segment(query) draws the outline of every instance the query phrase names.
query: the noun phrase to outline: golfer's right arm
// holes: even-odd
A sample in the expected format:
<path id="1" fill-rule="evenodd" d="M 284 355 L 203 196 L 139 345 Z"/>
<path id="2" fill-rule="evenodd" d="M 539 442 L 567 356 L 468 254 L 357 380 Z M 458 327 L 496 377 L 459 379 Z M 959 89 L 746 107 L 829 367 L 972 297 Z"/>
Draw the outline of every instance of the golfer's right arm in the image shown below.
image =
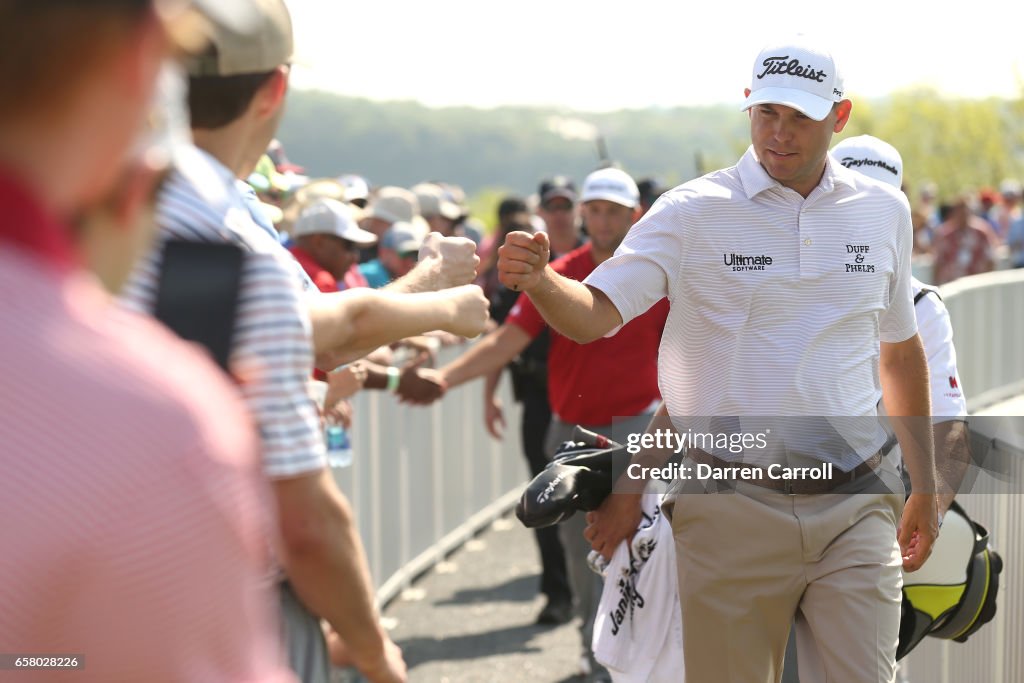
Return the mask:
<path id="1" fill-rule="evenodd" d="M 545 233 L 511 232 L 499 252 L 498 267 L 499 278 L 504 285 L 519 291 L 525 291 L 549 325 L 565 336 L 580 344 L 588 343 L 601 338 L 622 324 L 623 320 L 617 308 L 605 294 L 597 289 L 557 274 L 548 264 L 550 253 L 548 238 Z"/>

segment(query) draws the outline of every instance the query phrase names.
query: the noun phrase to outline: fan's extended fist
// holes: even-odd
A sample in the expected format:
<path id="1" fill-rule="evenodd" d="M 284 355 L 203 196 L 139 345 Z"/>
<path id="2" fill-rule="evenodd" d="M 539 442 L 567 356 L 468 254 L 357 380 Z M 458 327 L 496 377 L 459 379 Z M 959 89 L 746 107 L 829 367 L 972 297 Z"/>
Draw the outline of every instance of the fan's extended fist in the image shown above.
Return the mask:
<path id="1" fill-rule="evenodd" d="M 432 268 L 434 289 L 443 289 L 471 283 L 476 276 L 480 260 L 476 253 L 476 244 L 470 239 L 463 237 L 444 237 L 432 231 L 425 240 L 418 254 L 419 262 L 428 265 Z"/>
<path id="2" fill-rule="evenodd" d="M 452 324 L 446 331 L 468 338 L 473 338 L 484 332 L 486 324 L 489 318 L 489 302 L 478 285 L 464 285 L 445 291 L 449 293 L 454 309 L 452 315 Z"/>

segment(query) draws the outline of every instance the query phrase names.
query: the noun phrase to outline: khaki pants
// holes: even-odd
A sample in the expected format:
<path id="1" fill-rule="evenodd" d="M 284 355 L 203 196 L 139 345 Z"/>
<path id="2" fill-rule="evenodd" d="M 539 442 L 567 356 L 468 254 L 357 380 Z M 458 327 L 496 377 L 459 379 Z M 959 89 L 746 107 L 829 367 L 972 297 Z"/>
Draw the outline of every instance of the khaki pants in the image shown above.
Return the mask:
<path id="1" fill-rule="evenodd" d="M 679 591 L 683 620 L 686 683 L 776 683 L 780 678 L 789 629 L 795 618 L 802 683 L 891 683 L 900 621 L 902 574 L 896 529 L 904 501 L 903 488 L 895 469 L 886 460 L 879 468 L 879 477 L 861 477 L 877 484 L 880 480 L 890 492 L 854 493 L 864 487 L 860 479 L 839 492 L 823 495 L 786 495 L 744 482 L 719 493 L 702 493 L 690 482 L 668 501 L 677 551 Z"/>

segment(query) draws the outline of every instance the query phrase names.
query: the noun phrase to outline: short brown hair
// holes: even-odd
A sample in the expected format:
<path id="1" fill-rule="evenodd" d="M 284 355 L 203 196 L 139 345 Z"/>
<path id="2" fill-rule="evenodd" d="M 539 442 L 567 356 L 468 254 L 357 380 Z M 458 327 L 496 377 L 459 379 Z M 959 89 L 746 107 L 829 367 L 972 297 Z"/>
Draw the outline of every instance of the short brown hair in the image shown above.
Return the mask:
<path id="1" fill-rule="evenodd" d="M 84 75 L 111 53 L 120 40 L 149 16 L 153 8 L 150 0 L 10 0 L 3 0 L 0 4 L 0 82 L 4 83 L 8 93 L 0 103 L 0 121 L 9 121 L 28 112 L 59 109 L 82 83 Z"/>
<path id="2" fill-rule="evenodd" d="M 263 73 L 233 75 L 229 76 L 190 76 L 189 83 L 188 101 L 192 127 L 196 129 L 216 130 L 230 124 L 241 116 L 250 105 L 259 89 L 274 76 L 277 70 Z"/>

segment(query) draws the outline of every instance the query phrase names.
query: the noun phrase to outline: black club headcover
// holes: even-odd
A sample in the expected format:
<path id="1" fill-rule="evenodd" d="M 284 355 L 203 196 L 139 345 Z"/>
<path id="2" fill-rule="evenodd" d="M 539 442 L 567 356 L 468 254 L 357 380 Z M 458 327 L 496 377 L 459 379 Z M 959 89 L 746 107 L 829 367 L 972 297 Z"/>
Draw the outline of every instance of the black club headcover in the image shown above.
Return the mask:
<path id="1" fill-rule="evenodd" d="M 622 447 L 604 437 L 577 428 L 573 441 L 564 442 L 556 452 L 553 461 L 528 484 L 516 508 L 516 516 L 527 528 L 541 528 L 566 520 L 579 510 L 588 511 L 596 509 L 611 491 L 613 482 L 612 466 L 615 453 L 621 451 Z"/>

